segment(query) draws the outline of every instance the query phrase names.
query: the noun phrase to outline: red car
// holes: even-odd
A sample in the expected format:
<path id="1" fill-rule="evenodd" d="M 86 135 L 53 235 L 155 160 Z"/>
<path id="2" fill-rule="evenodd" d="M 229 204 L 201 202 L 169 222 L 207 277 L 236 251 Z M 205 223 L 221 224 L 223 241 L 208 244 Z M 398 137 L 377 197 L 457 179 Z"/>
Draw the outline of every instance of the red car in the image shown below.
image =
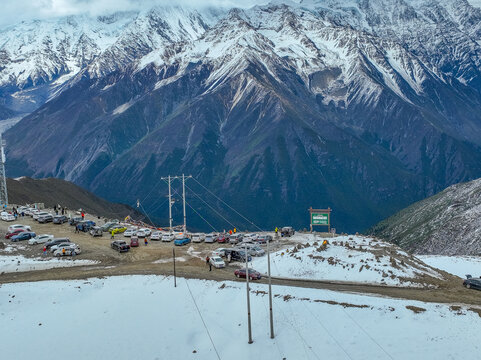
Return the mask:
<path id="1" fill-rule="evenodd" d="M 221 234 L 221 235 L 218 236 L 216 240 L 217 240 L 218 243 L 224 243 L 228 242 L 229 238 L 226 236 Z"/>
<path id="2" fill-rule="evenodd" d="M 249 279 L 254 280 L 260 280 L 261 278 L 261 274 L 255 270 L 253 269 L 249 269 Z M 235 270 L 234 275 L 238 278 L 246 278 L 246 269 L 244 268 L 240 269 Z"/>
<path id="3" fill-rule="evenodd" d="M 14 236 L 19 234 L 19 233 L 27 231 L 25 230 L 27 229 L 22 229 L 20 228 L 18 229 L 13 230 L 15 231 L 9 232 L 5 235 L 6 240 L 7 239 L 9 239 Z"/>
<path id="4" fill-rule="evenodd" d="M 133 236 L 131 237 L 130 246 L 133 247 L 138 247 L 139 245 L 139 241 L 137 236 Z"/>

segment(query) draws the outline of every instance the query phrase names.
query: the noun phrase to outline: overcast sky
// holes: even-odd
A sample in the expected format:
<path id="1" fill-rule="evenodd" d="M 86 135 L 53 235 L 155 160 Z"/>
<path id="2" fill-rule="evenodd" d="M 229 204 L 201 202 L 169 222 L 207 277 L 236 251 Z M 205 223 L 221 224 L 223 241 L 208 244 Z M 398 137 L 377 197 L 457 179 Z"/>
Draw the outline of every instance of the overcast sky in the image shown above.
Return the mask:
<path id="1" fill-rule="evenodd" d="M 8 25 L 14 23 L 24 20 L 37 19 L 42 19 L 86 13 L 93 15 L 97 15 L 111 13 L 116 11 L 137 10 L 157 5 L 184 5 L 196 7 L 211 6 L 240 7 L 250 7 L 256 4 L 264 4 L 269 2 L 269 0 L 1 0 L 0 21 L 0 26 Z"/>

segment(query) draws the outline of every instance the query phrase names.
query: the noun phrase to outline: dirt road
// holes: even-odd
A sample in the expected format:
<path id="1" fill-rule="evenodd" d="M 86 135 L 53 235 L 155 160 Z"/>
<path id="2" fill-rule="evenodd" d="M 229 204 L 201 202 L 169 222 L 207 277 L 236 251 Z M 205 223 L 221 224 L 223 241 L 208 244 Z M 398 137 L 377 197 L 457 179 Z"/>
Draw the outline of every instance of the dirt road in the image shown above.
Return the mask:
<path id="1" fill-rule="evenodd" d="M 82 248 L 82 254 L 76 258 L 96 260 L 100 263 L 95 265 L 60 268 L 47 270 L 12 273 L 1 273 L 0 278 L 0 283 L 52 280 L 84 279 L 94 277 L 142 274 L 167 275 L 173 275 L 172 248 L 176 251 L 176 268 L 178 277 L 193 278 L 221 281 L 240 281 L 233 276 L 233 272 L 240 264 L 229 265 L 224 269 L 214 269 L 210 272 L 204 259 L 213 250 L 222 246 L 222 244 L 192 244 L 181 247 L 174 247 L 173 243 L 165 243 L 157 241 L 150 241 L 147 247 L 142 244 L 137 248 L 133 248 L 130 252 L 119 254 L 110 248 L 110 234 L 94 238 L 85 233 L 76 234 L 73 228 L 67 224 L 59 225 L 51 224 L 39 224 L 28 217 L 18 222 L 30 225 L 37 234 L 49 233 L 59 237 L 68 237 Z M 461 279 L 445 273 L 446 281 L 428 279 L 437 289 L 413 288 L 404 288 L 388 286 L 328 281 L 306 281 L 279 279 L 273 279 L 272 284 L 279 285 L 305 287 L 347 292 L 373 294 L 389 297 L 416 300 L 428 302 L 462 304 L 481 307 L 481 292 L 463 288 Z M 43 245 L 27 246 L 19 253 L 27 257 L 35 257 L 40 256 Z M 0 222 L 0 237 L 11 223 Z M 284 239 L 282 243 L 274 244 L 277 248 L 289 244 Z M 116 235 L 116 239 L 129 240 L 121 235 Z M 265 278 L 260 283 L 267 283 Z M 9 240 L 3 240 L 7 245 Z"/>

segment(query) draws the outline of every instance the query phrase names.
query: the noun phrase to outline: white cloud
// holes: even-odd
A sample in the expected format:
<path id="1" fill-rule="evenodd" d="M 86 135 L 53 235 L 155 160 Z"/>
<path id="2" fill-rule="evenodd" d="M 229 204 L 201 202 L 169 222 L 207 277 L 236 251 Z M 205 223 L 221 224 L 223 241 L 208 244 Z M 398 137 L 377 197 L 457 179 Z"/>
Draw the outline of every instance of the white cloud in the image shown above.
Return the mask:
<path id="1" fill-rule="evenodd" d="M 210 6 L 231 7 L 240 7 L 245 8 L 253 6 L 257 4 L 266 4 L 270 0 L 1 0 L 2 8 L 0 12 L 0 26 L 9 25 L 23 20 L 44 19 L 70 15 L 87 14 L 94 16 L 111 13 L 118 11 L 125 11 L 140 10 L 157 5 L 164 6 L 185 6 L 199 8 Z"/>

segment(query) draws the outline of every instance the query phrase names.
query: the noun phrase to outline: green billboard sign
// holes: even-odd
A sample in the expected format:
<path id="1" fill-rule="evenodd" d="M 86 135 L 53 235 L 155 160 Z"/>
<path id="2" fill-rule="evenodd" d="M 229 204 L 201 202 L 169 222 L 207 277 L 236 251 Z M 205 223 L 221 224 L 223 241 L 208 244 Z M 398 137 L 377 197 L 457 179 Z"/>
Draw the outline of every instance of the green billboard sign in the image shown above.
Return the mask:
<path id="1" fill-rule="evenodd" d="M 329 220 L 329 213 L 318 213 L 312 212 L 311 215 L 311 224 L 314 225 L 330 225 Z"/>

